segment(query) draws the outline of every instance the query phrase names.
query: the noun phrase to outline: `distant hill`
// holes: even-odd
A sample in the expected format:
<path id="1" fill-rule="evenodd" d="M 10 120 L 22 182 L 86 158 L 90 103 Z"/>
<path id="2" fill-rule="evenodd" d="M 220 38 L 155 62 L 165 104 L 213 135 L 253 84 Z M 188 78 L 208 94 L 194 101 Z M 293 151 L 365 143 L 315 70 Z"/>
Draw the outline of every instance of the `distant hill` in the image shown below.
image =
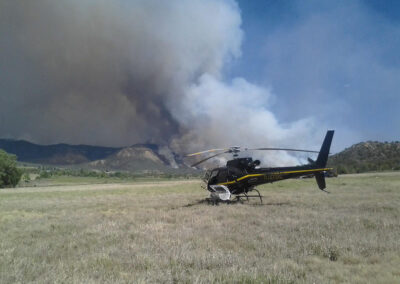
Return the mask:
<path id="1" fill-rule="evenodd" d="M 130 171 L 153 170 L 167 171 L 172 168 L 187 168 L 184 164 L 180 163 L 175 154 L 168 149 L 167 147 L 161 148 L 156 145 L 137 144 L 132 146 L 123 148 L 104 159 L 94 161 L 89 163 L 89 167 L 102 170 L 117 169 L 121 169 Z"/>
<path id="2" fill-rule="evenodd" d="M 83 145 L 70 145 L 66 144 L 44 145 L 40 145 L 22 140 L 0 139 L 0 149 L 2 149 L 9 153 L 17 155 L 18 161 L 54 165 L 69 165 L 83 163 L 105 158 L 121 150 L 121 148 L 104 147 Z"/>
<path id="3" fill-rule="evenodd" d="M 154 144 L 139 144 L 128 147 L 120 148 L 83 145 L 70 145 L 66 144 L 44 145 L 39 145 L 22 140 L 0 139 L 0 148 L 9 153 L 17 155 L 19 162 L 26 162 L 46 165 L 69 166 L 78 166 L 102 170 L 128 170 L 132 171 L 149 170 L 161 170 L 177 168 L 187 168 L 176 154 L 170 151 L 168 147 L 160 147 Z"/>
<path id="4" fill-rule="evenodd" d="M 400 170 L 400 142 L 377 142 L 369 141 L 356 144 L 337 154 L 333 155 L 329 158 L 328 165 L 329 166 L 336 168 L 339 174 L 346 173 L 358 173 L 371 171 Z"/>

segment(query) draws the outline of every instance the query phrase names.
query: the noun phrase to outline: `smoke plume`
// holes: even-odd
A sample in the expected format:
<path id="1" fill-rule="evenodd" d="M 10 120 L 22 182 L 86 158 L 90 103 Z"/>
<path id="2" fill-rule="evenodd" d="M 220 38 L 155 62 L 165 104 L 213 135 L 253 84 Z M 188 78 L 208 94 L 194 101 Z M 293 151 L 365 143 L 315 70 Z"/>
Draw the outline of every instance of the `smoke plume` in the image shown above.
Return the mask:
<path id="1" fill-rule="evenodd" d="M 151 142 L 171 146 L 175 151 L 184 152 L 211 147 L 237 144 L 251 146 L 286 146 L 303 146 L 308 142 L 302 139 L 314 137 L 313 120 L 305 119 L 283 125 L 278 122 L 271 110 L 270 99 L 272 95 L 270 90 L 252 84 L 241 78 L 228 82 L 224 82 L 223 73 L 229 62 L 240 56 L 242 37 L 240 10 L 234 0 L 201 0 L 183 1 L 140 0 L 132 1 L 80 0 L 58 1 L 47 0 L 25 1 L 6 0 L 0 3 L 0 83 L 1 87 L 0 104 L 0 132 L 3 137 L 26 139 L 40 143 L 55 143 L 60 142 L 120 146 L 143 142 Z"/>

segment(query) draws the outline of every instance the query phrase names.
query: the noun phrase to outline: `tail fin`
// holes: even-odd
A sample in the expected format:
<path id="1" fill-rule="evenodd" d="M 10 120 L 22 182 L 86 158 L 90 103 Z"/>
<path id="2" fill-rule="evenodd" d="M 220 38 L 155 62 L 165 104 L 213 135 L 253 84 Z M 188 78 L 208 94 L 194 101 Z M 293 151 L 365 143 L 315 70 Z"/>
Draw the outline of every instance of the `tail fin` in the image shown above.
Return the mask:
<path id="1" fill-rule="evenodd" d="M 328 130 L 326 134 L 325 138 L 321 147 L 318 157 L 316 161 L 316 165 L 319 167 L 325 167 L 327 163 L 329 153 L 331 144 L 333 138 L 334 132 L 334 130 Z"/>
<path id="2" fill-rule="evenodd" d="M 332 130 L 328 130 L 322 145 L 317 159 L 315 163 L 317 167 L 325 168 L 327 163 L 329 153 L 331 144 L 333 137 L 334 131 Z M 319 172 L 314 174 L 319 188 L 320 189 L 324 191 L 325 187 L 326 189 L 326 184 L 324 174 L 323 172 Z"/>
<path id="3" fill-rule="evenodd" d="M 326 184 L 325 180 L 324 173 L 316 173 L 314 174 L 318 185 L 319 189 L 324 190 L 326 188 Z"/>

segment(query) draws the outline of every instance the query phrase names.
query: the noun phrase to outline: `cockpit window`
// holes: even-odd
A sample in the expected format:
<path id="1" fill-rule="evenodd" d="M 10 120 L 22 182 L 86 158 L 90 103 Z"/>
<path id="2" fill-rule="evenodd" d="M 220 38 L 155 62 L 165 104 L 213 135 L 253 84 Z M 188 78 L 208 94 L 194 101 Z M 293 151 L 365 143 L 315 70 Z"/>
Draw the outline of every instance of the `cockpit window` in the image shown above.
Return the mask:
<path id="1" fill-rule="evenodd" d="M 228 177 L 228 173 L 226 169 L 221 169 L 220 171 L 219 169 L 218 178 L 217 176 L 218 182 L 226 182 Z"/>
<path id="2" fill-rule="evenodd" d="M 228 172 L 226 168 L 220 168 L 212 171 L 209 176 L 208 183 L 208 184 L 212 184 L 221 183 L 228 181 Z"/>
<path id="3" fill-rule="evenodd" d="M 219 172 L 218 170 L 215 170 L 211 172 L 210 178 L 213 178 L 217 176 Z"/>
<path id="4" fill-rule="evenodd" d="M 214 170 L 210 172 L 209 175 L 208 180 L 208 184 L 216 184 L 217 182 L 217 176 L 219 171 L 218 170 Z"/>

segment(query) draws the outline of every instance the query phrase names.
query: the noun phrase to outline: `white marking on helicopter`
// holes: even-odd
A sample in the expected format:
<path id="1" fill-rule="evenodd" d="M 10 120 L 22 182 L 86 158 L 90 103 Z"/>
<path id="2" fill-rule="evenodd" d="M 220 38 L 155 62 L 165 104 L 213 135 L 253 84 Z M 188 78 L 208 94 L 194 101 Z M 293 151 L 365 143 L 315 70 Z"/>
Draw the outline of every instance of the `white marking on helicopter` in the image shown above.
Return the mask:
<path id="1" fill-rule="evenodd" d="M 231 194 L 229 190 L 226 186 L 222 185 L 210 185 L 210 188 L 214 191 L 210 193 L 212 198 L 223 200 L 221 201 L 226 201 L 230 200 L 231 196 Z"/>

